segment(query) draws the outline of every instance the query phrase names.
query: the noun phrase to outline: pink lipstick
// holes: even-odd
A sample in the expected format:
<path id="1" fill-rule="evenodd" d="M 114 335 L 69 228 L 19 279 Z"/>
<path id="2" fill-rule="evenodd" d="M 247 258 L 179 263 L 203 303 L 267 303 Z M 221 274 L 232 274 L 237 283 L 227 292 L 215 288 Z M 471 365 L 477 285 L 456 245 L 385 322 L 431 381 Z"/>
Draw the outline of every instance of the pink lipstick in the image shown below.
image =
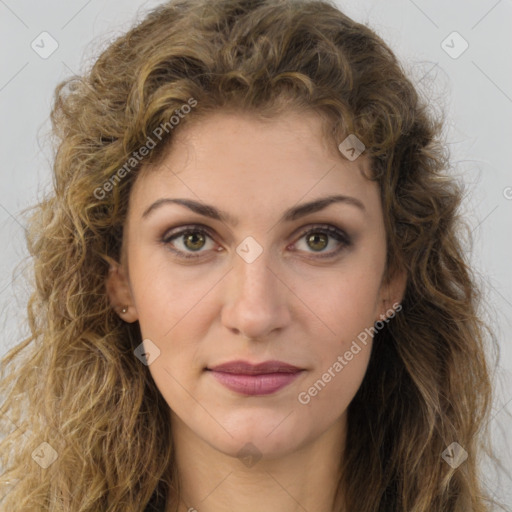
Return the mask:
<path id="1" fill-rule="evenodd" d="M 229 389 L 238 393 L 251 396 L 272 394 L 289 384 L 299 376 L 303 371 L 301 368 L 279 361 L 268 361 L 257 364 L 252 364 L 241 360 L 237 360 L 207 368 L 218 381 Z"/>

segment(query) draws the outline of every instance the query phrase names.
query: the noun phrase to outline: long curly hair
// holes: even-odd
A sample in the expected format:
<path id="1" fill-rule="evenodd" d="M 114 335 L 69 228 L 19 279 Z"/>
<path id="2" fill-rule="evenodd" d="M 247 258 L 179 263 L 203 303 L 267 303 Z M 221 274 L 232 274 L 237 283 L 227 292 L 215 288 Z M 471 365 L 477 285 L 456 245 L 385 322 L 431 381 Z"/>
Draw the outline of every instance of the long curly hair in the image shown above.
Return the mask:
<path id="1" fill-rule="evenodd" d="M 352 133 L 363 143 L 371 162 L 372 178 L 380 185 L 387 238 L 387 277 L 402 268 L 408 273 L 402 312 L 377 333 L 365 379 L 348 409 L 348 433 L 335 509 L 362 512 L 487 512 L 492 500 L 484 495 L 479 466 L 483 453 L 493 457 L 488 430 L 491 400 L 491 353 L 497 352 L 496 341 L 481 318 L 481 293 L 468 262 L 468 234 L 458 210 L 465 193 L 462 184 L 447 174 L 451 163 L 443 138 L 444 116 L 435 116 L 389 47 L 374 31 L 344 15 L 332 2 L 312 0 L 176 0 L 162 4 L 106 48 L 85 73 L 62 81 L 56 88 L 51 116 L 55 145 L 52 189 L 30 212 L 26 239 L 33 266 L 33 290 L 26 310 L 31 334 L 3 357 L 0 390 L 2 397 L 1 486 L 3 510 L 27 512 L 137 512 L 171 499 L 177 509 L 180 493 L 170 429 L 170 411 L 148 371 L 133 354 L 142 339 L 138 323 L 127 324 L 111 309 L 104 284 L 111 263 L 119 260 L 130 189 L 143 166 L 160 161 L 180 128 L 222 108 L 270 119 L 289 109 L 320 114 L 325 121 L 325 139 L 336 146 Z M 441 455 L 455 441 L 468 453 L 468 459 L 455 469 Z M 150 139 L 154 146 L 144 158 L 135 157 Z"/>

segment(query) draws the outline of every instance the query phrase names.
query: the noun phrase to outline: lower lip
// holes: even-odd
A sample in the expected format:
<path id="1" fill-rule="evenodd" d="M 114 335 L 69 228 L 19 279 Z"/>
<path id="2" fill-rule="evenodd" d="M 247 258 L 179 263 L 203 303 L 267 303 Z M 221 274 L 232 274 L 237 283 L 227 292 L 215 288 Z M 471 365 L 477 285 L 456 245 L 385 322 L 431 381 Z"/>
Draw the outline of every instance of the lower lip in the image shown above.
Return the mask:
<path id="1" fill-rule="evenodd" d="M 279 373 L 252 375 L 244 374 L 235 374 L 216 371 L 210 371 L 216 379 L 227 388 L 238 393 L 251 396 L 272 394 L 285 387 L 298 377 L 303 371 L 299 371 L 294 373 Z"/>

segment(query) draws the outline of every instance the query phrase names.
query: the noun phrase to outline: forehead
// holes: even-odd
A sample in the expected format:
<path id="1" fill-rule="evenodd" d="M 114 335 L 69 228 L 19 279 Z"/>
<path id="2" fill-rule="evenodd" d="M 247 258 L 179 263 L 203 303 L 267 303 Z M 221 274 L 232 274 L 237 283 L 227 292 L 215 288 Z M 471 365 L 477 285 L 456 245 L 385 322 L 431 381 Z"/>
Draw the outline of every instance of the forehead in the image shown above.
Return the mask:
<path id="1" fill-rule="evenodd" d="M 370 173 L 368 160 L 363 154 L 354 161 L 348 161 L 325 135 L 324 120 L 313 112 L 309 113 L 288 112 L 273 118 L 264 120 L 247 113 L 228 113 L 220 111 L 185 125 L 175 136 L 163 157 L 158 163 L 146 167 L 138 177 L 132 191 L 134 205 L 139 211 L 145 203 L 166 194 L 192 198 L 210 203 L 216 200 L 244 208 L 281 205 L 283 210 L 288 203 L 311 200 L 318 196 L 335 193 L 358 196 L 362 199 L 370 194 L 372 201 L 378 196 L 376 183 L 367 179 Z"/>

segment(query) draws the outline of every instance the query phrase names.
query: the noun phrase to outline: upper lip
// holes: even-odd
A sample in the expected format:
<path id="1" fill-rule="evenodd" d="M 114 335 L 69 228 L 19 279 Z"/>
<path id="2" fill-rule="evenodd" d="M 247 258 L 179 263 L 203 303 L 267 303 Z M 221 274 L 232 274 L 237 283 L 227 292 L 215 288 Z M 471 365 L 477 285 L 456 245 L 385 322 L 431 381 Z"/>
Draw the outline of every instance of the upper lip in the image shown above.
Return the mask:
<path id="1" fill-rule="evenodd" d="M 227 373 L 256 375 L 260 374 L 281 373 L 296 373 L 302 369 L 292 365 L 281 361 L 273 360 L 262 362 L 263 363 L 254 364 L 241 360 L 227 362 L 216 366 L 206 368 L 210 370 Z"/>

